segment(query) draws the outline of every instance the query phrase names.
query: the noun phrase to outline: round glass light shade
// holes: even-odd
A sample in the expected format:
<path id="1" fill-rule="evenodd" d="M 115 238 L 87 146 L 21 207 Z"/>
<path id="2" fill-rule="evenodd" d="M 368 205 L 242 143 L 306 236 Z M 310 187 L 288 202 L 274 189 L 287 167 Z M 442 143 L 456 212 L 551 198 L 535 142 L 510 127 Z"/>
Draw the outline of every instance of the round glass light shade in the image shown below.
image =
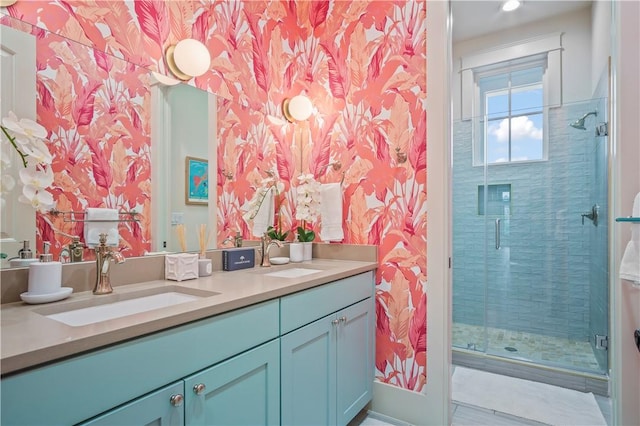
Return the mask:
<path id="1" fill-rule="evenodd" d="M 18 1 L 16 0 L 0 0 L 0 7 L 8 7 L 16 3 Z"/>
<path id="2" fill-rule="evenodd" d="M 298 121 L 303 121 L 307 119 L 311 116 L 313 110 L 313 106 L 310 100 L 306 96 L 302 95 L 297 95 L 285 102 L 284 107 L 284 113 L 286 118 L 291 119 Z"/>
<path id="3" fill-rule="evenodd" d="M 194 39 L 184 39 L 177 43 L 173 52 L 173 61 L 179 70 L 189 76 L 196 77 L 206 73 L 210 66 L 211 58 L 209 51 L 203 43 Z"/>
<path id="4" fill-rule="evenodd" d="M 180 83 L 180 80 L 177 80 L 168 76 L 152 71 L 151 74 L 153 78 L 157 83 L 168 86 L 172 86 Z"/>
<path id="5" fill-rule="evenodd" d="M 522 3 L 518 0 L 508 0 L 504 2 L 502 6 L 502 10 L 506 12 L 513 11 L 519 8 L 521 4 Z"/>

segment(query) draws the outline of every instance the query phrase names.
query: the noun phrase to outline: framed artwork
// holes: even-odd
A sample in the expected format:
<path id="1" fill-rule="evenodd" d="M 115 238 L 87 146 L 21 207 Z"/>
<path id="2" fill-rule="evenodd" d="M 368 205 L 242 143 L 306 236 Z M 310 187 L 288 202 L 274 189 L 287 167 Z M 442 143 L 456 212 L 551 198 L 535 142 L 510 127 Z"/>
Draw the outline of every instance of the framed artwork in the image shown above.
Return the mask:
<path id="1" fill-rule="evenodd" d="M 204 159 L 186 156 L 185 165 L 185 203 L 187 204 L 208 205 L 208 160 Z"/>

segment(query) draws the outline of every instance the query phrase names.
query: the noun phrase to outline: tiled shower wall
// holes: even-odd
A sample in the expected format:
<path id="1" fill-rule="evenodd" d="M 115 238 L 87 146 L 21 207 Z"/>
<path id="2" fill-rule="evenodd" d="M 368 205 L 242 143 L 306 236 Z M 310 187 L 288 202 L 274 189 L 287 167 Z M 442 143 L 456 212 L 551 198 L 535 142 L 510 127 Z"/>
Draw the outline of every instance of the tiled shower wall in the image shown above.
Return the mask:
<path id="1" fill-rule="evenodd" d="M 593 286 L 606 286 L 606 280 L 599 284 L 590 280 L 595 257 L 606 266 L 606 228 L 600 223 L 597 229 L 587 218 L 582 225 L 581 216 L 595 203 L 605 207 L 607 199 L 598 197 L 606 192 L 606 180 L 596 173 L 596 168 L 605 164 L 593 157 L 598 146 L 593 135 L 593 123 L 587 119 L 589 130 L 583 132 L 567 125 L 594 108 L 596 102 L 583 102 L 549 110 L 549 150 L 548 161 L 489 166 L 487 172 L 487 185 L 511 184 L 509 210 L 500 214 L 480 215 L 478 211 L 478 186 L 484 183 L 484 167 L 472 167 L 472 121 L 454 123 L 453 213 L 454 276 L 453 317 L 454 322 L 504 328 L 585 341 L 591 334 L 590 316 L 596 307 L 589 302 Z M 495 221 L 501 219 L 501 249 L 495 248 Z M 488 284 L 485 290 L 485 277 Z"/>

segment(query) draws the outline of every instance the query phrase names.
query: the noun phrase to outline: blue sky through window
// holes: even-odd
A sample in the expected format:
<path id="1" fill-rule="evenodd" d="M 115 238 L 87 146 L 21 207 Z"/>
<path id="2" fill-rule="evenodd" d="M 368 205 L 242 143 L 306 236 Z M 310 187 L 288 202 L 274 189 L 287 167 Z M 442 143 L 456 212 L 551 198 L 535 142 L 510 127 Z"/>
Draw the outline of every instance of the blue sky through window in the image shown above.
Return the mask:
<path id="1" fill-rule="evenodd" d="M 537 160 L 544 159 L 543 144 L 543 90 L 541 84 L 528 85 L 502 90 L 498 90 L 485 93 L 486 116 L 488 120 L 486 126 L 485 140 L 487 149 L 486 154 L 488 163 L 498 163 Z"/>

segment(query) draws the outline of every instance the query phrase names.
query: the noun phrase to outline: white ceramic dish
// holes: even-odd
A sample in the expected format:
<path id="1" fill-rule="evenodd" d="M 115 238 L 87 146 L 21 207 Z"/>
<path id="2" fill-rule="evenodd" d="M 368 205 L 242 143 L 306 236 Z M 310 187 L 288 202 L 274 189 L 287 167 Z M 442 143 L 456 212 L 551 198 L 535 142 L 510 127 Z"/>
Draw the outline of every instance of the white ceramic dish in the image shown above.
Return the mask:
<path id="1" fill-rule="evenodd" d="M 274 265 L 280 265 L 289 263 L 289 257 L 274 257 L 270 259 L 270 263 Z"/>
<path id="2" fill-rule="evenodd" d="M 68 287 L 61 287 L 59 291 L 53 293 L 43 294 L 31 294 L 27 292 L 20 294 L 21 299 L 25 302 L 29 304 L 39 304 L 52 302 L 62 300 L 68 297 L 72 292 L 74 288 Z"/>

